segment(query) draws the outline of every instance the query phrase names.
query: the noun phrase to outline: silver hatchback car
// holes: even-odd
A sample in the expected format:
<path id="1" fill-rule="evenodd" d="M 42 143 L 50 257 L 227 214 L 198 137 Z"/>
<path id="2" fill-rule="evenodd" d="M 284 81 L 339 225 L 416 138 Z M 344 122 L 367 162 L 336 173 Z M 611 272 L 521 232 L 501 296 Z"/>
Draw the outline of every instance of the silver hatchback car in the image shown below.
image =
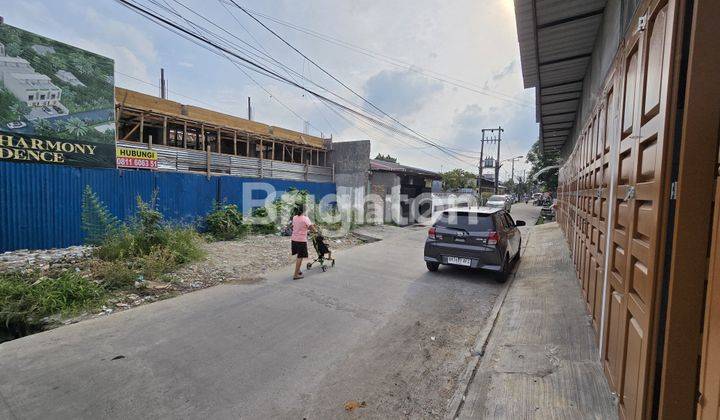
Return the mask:
<path id="1" fill-rule="evenodd" d="M 486 207 L 495 208 L 500 208 L 505 210 L 509 212 L 511 211 L 511 201 L 509 195 L 493 195 L 488 198 L 486 205 Z"/>

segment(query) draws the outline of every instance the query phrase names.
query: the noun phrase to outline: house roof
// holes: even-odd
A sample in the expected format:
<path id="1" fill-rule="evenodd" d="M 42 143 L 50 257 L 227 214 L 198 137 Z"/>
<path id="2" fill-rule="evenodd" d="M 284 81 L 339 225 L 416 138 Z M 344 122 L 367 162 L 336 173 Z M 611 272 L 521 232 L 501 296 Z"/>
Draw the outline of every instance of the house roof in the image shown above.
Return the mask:
<path id="1" fill-rule="evenodd" d="M 419 168 L 399 164 L 394 162 L 390 162 L 376 159 L 370 159 L 370 169 L 373 171 L 379 171 L 399 173 L 418 175 L 422 175 L 433 178 L 439 179 L 442 177 L 439 173 Z"/>
<path id="2" fill-rule="evenodd" d="M 520 50 L 523 78 L 525 88 L 535 87 L 536 93 L 536 119 L 540 124 L 540 138 L 543 152 L 559 151 L 568 139 L 574 127 L 582 94 L 584 79 L 590 60 L 605 8 L 606 0 L 515 0 L 516 21 Z"/>

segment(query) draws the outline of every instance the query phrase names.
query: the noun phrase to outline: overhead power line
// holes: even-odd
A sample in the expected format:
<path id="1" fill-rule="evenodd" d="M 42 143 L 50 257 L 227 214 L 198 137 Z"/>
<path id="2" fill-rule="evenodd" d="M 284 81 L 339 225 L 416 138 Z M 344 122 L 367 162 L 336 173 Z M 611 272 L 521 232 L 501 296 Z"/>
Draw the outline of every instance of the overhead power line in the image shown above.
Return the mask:
<path id="1" fill-rule="evenodd" d="M 230 2 L 254 20 L 289 47 L 311 63 L 327 75 L 364 102 L 396 123 L 407 130 L 428 142 L 434 143 L 433 141 L 405 124 L 393 116 L 383 110 L 374 103 L 356 91 L 331 73 L 315 61 L 302 52 L 276 32 L 254 16 L 243 7 L 238 4 L 235 0 L 230 0 Z M 438 149 L 450 154 L 440 146 L 436 145 Z"/>
<path id="2" fill-rule="evenodd" d="M 509 94 L 495 90 L 445 74 L 424 68 L 415 64 L 403 61 L 398 59 L 348 42 L 274 17 L 257 11 L 245 8 L 249 13 L 283 26 L 327 42 L 350 50 L 400 68 L 414 72 L 422 76 L 429 78 L 463 89 L 509 102 L 526 107 L 533 107 L 534 104 L 517 98 Z M 218 0 L 230 4 L 233 0 Z"/>
<path id="3" fill-rule="evenodd" d="M 229 48 L 212 41 L 201 35 L 187 29 L 167 18 L 127 0 L 115 0 L 125 6 L 156 23 L 179 34 L 187 39 L 190 38 L 193 42 L 205 44 L 219 51 L 214 51 L 217 55 L 224 56 L 229 55 L 240 62 L 246 68 L 303 90 L 319 99 L 382 127 L 412 139 L 432 146 L 446 154 L 462 162 L 467 163 L 445 148 L 401 123 L 388 114 L 378 108 L 377 109 L 402 126 L 412 134 L 396 128 L 390 124 L 343 104 L 287 78 L 268 68 L 240 55 Z"/>

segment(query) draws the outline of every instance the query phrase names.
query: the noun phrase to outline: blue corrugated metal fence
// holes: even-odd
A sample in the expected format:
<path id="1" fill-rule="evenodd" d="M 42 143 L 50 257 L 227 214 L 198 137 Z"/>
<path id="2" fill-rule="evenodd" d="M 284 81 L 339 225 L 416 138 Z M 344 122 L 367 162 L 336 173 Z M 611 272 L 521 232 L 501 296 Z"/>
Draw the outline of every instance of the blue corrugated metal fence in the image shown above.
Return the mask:
<path id="1" fill-rule="evenodd" d="M 0 252 L 18 249 L 36 249 L 71 246 L 82 244 L 81 217 L 82 191 L 88 184 L 113 214 L 124 221 L 134 214 L 137 195 L 148 201 L 154 189 L 158 189 L 158 208 L 168 220 L 186 223 L 193 222 L 207 214 L 215 201 L 237 204 L 242 208 L 244 184 L 260 182 L 271 184 L 279 193 L 292 187 L 307 190 L 318 199 L 327 194 L 334 194 L 336 190 L 334 183 L 323 183 L 217 176 L 207 177 L 199 174 L 129 170 L 85 168 L 55 165 L 0 162 Z M 262 199 L 267 194 L 263 191 L 256 191 L 251 198 Z"/>

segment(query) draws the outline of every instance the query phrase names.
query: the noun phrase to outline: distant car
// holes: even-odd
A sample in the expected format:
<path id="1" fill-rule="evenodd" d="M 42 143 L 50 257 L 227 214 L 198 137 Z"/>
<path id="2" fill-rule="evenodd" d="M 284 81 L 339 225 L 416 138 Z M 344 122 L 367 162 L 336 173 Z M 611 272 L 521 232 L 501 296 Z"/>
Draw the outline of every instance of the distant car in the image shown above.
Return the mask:
<path id="1" fill-rule="evenodd" d="M 520 258 L 522 239 L 518 227 L 526 225 L 524 221 L 514 221 L 508 212 L 500 208 L 480 207 L 471 207 L 444 210 L 429 230 L 424 249 L 424 258 L 428 270 L 434 272 L 438 270 L 440 265 L 464 266 L 469 268 L 490 270 L 498 273 L 498 282 L 504 282 L 511 271 L 511 262 Z"/>
<path id="2" fill-rule="evenodd" d="M 42 109 L 47 113 L 53 113 L 53 111 L 50 107 L 46 106 L 43 106 Z"/>
<path id="3" fill-rule="evenodd" d="M 64 111 L 63 109 L 58 106 L 54 105 L 52 107 L 55 111 L 57 113 L 63 113 Z"/>
<path id="4" fill-rule="evenodd" d="M 28 125 L 24 122 L 18 121 L 16 122 L 11 122 L 7 124 L 7 127 L 10 129 L 19 129 L 24 128 Z"/>
<path id="5" fill-rule="evenodd" d="M 505 210 L 509 212 L 511 211 L 511 201 L 507 195 L 494 195 L 489 197 L 485 205 L 485 206 L 493 208 L 500 208 Z"/>

